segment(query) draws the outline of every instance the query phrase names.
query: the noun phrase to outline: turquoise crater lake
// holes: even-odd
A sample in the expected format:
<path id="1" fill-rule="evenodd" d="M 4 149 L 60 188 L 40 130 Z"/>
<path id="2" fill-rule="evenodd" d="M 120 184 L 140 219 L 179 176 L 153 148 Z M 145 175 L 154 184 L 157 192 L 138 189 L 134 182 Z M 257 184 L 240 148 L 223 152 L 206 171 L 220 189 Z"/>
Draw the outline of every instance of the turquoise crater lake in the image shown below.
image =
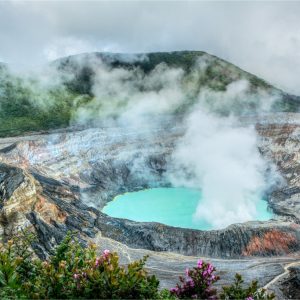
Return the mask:
<path id="1" fill-rule="evenodd" d="M 201 201 L 201 191 L 195 189 L 185 188 L 155 188 L 122 194 L 117 196 L 103 208 L 103 212 L 111 217 L 122 218 L 140 222 L 159 222 L 167 225 L 184 228 L 207 230 L 212 229 L 212 225 L 203 220 L 194 220 L 193 216 L 199 201 Z M 257 203 L 257 220 L 267 220 L 271 218 L 272 214 L 267 208 L 267 202 L 262 200 Z"/>

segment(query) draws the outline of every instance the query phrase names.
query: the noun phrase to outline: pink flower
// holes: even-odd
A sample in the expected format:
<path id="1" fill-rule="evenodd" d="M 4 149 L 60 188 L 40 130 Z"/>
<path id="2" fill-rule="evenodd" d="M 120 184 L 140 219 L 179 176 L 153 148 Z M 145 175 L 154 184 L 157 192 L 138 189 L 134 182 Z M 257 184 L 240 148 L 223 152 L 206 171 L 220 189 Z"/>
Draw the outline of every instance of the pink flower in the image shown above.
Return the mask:
<path id="1" fill-rule="evenodd" d="M 186 276 L 189 276 L 189 268 L 186 268 L 185 272 Z"/>
<path id="2" fill-rule="evenodd" d="M 177 287 L 170 289 L 170 291 L 171 293 L 178 294 L 179 290 L 178 291 L 178 287 Z"/>
<path id="3" fill-rule="evenodd" d="M 110 251 L 106 249 L 106 250 L 103 251 L 103 254 L 106 258 L 110 253 Z"/>
<path id="4" fill-rule="evenodd" d="M 213 272 L 213 266 L 210 264 L 208 264 L 207 269 L 207 273 L 210 274 Z"/>
<path id="5" fill-rule="evenodd" d="M 98 267 L 100 264 L 100 258 L 97 257 L 95 263 L 95 267 Z"/>
<path id="6" fill-rule="evenodd" d="M 197 263 L 198 268 L 201 268 L 203 263 L 203 262 L 200 258 Z"/>
<path id="7" fill-rule="evenodd" d="M 253 296 L 250 296 L 245 299 L 246 300 L 255 300 L 251 297 Z"/>
<path id="8" fill-rule="evenodd" d="M 76 280 L 80 278 L 80 275 L 75 273 L 73 276 L 74 279 Z"/>
<path id="9" fill-rule="evenodd" d="M 191 278 L 187 280 L 187 284 L 191 286 L 192 287 L 194 287 L 195 284 L 194 283 L 193 278 L 192 280 Z"/>

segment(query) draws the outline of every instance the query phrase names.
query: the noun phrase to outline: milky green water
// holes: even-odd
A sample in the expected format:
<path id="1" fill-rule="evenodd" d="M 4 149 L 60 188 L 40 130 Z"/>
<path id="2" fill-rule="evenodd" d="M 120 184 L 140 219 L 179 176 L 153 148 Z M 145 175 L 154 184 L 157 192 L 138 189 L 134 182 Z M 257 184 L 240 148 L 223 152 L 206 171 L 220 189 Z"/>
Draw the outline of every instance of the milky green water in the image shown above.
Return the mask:
<path id="1" fill-rule="evenodd" d="M 207 230 L 212 229 L 212 225 L 203 220 L 194 220 L 193 215 L 195 212 L 199 201 L 201 201 L 201 191 L 187 188 L 154 188 L 123 194 L 116 197 L 103 208 L 103 212 L 110 216 L 118 218 L 123 218 L 141 222 L 159 222 L 168 225 L 177 227 Z M 267 209 L 267 202 L 262 200 L 257 203 L 257 220 L 261 220 L 261 221 L 270 219 L 273 215 Z"/>

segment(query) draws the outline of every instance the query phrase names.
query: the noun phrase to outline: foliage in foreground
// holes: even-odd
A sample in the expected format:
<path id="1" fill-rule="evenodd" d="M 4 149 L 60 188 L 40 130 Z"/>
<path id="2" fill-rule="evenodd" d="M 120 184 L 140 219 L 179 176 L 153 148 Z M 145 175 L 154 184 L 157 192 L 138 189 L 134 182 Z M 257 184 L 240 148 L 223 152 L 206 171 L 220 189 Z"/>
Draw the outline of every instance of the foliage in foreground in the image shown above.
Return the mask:
<path id="1" fill-rule="evenodd" d="M 0 299 L 124 299 L 227 299 L 268 300 L 273 299 L 275 295 L 268 295 L 265 290 L 258 288 L 257 281 L 253 281 L 249 287 L 245 287 L 241 276 L 237 274 L 235 281 L 231 286 L 223 287 L 223 291 L 218 295 L 216 290 L 212 285 L 220 279 L 215 274 L 215 268 L 210 264 L 199 260 L 197 266 L 192 269 L 186 269 L 185 277 L 179 277 L 180 282 L 171 290 L 158 290 L 159 282 L 157 278 L 148 274 L 144 267 L 147 257 L 124 266 L 119 264 L 118 254 L 106 250 L 98 257 L 95 245 L 90 245 L 86 248 L 82 247 L 80 243 L 69 234 L 48 259 L 44 261 L 36 257 L 29 246 L 33 243 L 33 236 L 26 234 L 16 236 L 5 244 L 0 244 Z"/>
<path id="2" fill-rule="evenodd" d="M 210 263 L 206 263 L 201 260 L 199 260 L 196 267 L 192 269 L 186 269 L 185 273 L 186 275 L 185 277 L 181 276 L 179 277 L 180 283 L 177 284 L 175 288 L 171 289 L 171 294 L 175 295 L 178 298 L 188 299 L 192 298 L 199 299 L 216 299 L 217 290 L 211 286 L 220 278 L 218 276 L 214 275 L 215 269 Z"/>
<path id="3" fill-rule="evenodd" d="M 221 299 L 232 299 L 261 300 L 271 300 L 275 298 L 275 294 L 267 294 L 265 290 L 263 289 L 259 289 L 257 281 L 252 281 L 250 285 L 247 287 L 243 288 L 243 284 L 244 282 L 241 275 L 236 273 L 235 278 L 233 285 L 222 287 L 223 291 L 220 296 Z"/>

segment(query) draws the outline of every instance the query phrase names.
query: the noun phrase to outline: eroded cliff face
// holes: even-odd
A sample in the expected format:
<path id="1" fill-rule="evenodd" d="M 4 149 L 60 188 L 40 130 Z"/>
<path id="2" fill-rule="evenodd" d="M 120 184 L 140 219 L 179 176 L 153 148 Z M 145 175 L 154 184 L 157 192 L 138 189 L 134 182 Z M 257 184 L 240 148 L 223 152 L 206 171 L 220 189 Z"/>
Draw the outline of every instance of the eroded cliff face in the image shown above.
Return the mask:
<path id="1" fill-rule="evenodd" d="M 1 234 L 5 237 L 9 237 L 13 231 L 29 225 L 29 221 L 26 217 L 27 213 L 31 212 L 34 206 L 37 201 L 40 188 L 39 184 L 35 181 L 33 177 L 24 170 L 6 165 L 1 165 L 0 178 L 0 185 L 1 213 L 0 217 L 1 227 L 0 226 Z"/>
<path id="2" fill-rule="evenodd" d="M 299 158 L 300 142 L 300 133 L 299 118 L 297 114 L 295 117 L 294 123 L 288 124 L 258 124 L 257 129 L 262 138 L 260 148 L 263 154 L 264 155 L 269 157 L 274 161 L 285 181 L 284 187 L 275 191 L 270 198 L 269 203 L 275 213 L 285 216 L 299 224 L 300 214 L 300 162 Z"/>
<path id="3" fill-rule="evenodd" d="M 292 115 L 277 115 L 261 120 L 246 120 L 257 123 L 256 127 L 261 139 L 259 148 L 263 155 L 275 162 L 286 182 L 271 194 L 269 204 L 277 215 L 274 219 L 266 222 L 249 222 L 241 224 L 234 224 L 222 230 L 204 231 L 176 228 L 157 223 L 139 223 L 127 220 L 111 218 L 100 212 L 101 208 L 117 194 L 149 187 L 166 186 L 170 184 L 164 174 L 167 168 L 167 162 L 177 140 L 185 132 L 183 127 L 166 125 L 159 128 L 146 128 L 138 132 L 116 128 L 99 128 L 4 139 L 0 139 L 0 173 L 1 227 L 2 235 L 9 236 L 13 230 L 23 227 L 31 227 L 37 234 L 39 241 L 34 247 L 38 255 L 46 257 L 54 246 L 61 241 L 68 230 L 76 230 L 83 244 L 93 240 L 102 248 L 108 247 L 119 251 L 124 262 L 150 253 L 148 268 L 161 277 L 163 287 L 173 283 L 179 273 L 188 265 L 194 264 L 197 256 L 204 256 L 212 260 L 219 270 L 225 273 L 224 280 L 231 280 L 234 272 L 239 271 L 244 274 L 247 280 L 257 277 L 262 284 L 266 284 L 283 271 L 283 265 L 299 261 L 300 235 L 299 217 L 300 213 L 300 181 L 299 177 L 300 163 L 297 153 L 300 147 L 300 115 Z"/>

